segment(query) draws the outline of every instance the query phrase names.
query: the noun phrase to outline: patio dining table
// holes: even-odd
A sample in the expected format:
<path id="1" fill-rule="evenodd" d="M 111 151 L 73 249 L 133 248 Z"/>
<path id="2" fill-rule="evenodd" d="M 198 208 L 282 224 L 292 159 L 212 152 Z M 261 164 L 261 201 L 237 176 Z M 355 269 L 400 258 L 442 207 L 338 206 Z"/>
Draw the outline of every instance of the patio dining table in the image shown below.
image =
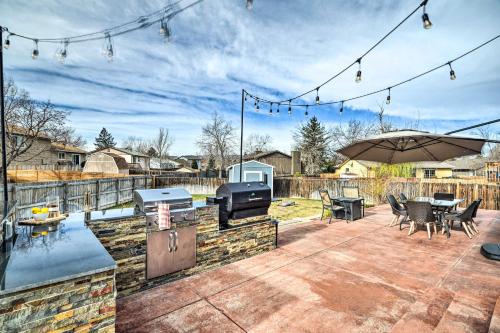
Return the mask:
<path id="1" fill-rule="evenodd" d="M 417 197 L 412 200 L 414 201 L 427 202 L 431 203 L 433 209 L 436 213 L 438 221 L 445 229 L 448 238 L 450 238 L 450 232 L 449 227 L 447 223 L 443 223 L 443 216 L 446 211 L 456 206 L 464 201 L 464 199 L 444 200 L 437 200 L 431 197 Z"/>

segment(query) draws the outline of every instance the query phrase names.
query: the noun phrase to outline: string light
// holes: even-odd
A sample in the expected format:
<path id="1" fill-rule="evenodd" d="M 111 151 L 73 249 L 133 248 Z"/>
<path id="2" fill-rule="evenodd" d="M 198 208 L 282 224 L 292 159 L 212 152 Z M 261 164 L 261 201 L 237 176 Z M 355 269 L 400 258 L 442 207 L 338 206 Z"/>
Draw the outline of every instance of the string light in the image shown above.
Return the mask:
<path id="1" fill-rule="evenodd" d="M 252 10 L 253 8 L 253 0 L 247 0 L 246 3 L 246 7 L 248 10 Z"/>
<path id="2" fill-rule="evenodd" d="M 340 114 L 344 113 L 343 112 L 344 101 L 341 101 Z"/>
<path id="3" fill-rule="evenodd" d="M 451 62 L 448 62 L 448 64 L 450 68 L 450 80 L 455 80 L 456 78 L 455 72 L 454 71 L 451 65 Z"/>
<path id="4" fill-rule="evenodd" d="M 10 38 L 11 34 L 8 34 L 5 41 L 4 42 L 4 46 L 2 46 L 6 49 L 8 49 L 10 46 L 10 41 L 9 36 Z"/>
<path id="5" fill-rule="evenodd" d="M 317 87 L 316 90 L 316 104 L 319 104 L 320 103 L 319 92 L 319 88 L 321 87 Z"/>
<path id="6" fill-rule="evenodd" d="M 432 26 L 432 24 L 429 18 L 429 16 L 426 12 L 426 8 L 427 0 L 426 0 L 422 3 L 423 5 L 423 16 L 422 14 L 423 27 L 426 29 L 430 29 Z"/>
<path id="7" fill-rule="evenodd" d="M 288 115 L 291 116 L 292 114 L 291 100 L 289 100 L 288 111 Z"/>
<path id="8" fill-rule="evenodd" d="M 388 91 L 388 95 L 386 99 L 386 104 L 389 105 L 391 101 L 391 97 L 390 92 L 391 88 L 389 86 Z"/>
<path id="9" fill-rule="evenodd" d="M 357 60 L 358 66 L 358 70 L 356 75 L 355 82 L 357 83 L 361 82 L 362 78 L 361 65 L 361 58 L 358 58 Z"/>
<path id="10" fill-rule="evenodd" d="M 309 105 L 306 105 L 305 117 L 309 116 L 308 115 L 308 109 Z"/>
<path id="11" fill-rule="evenodd" d="M 259 101 L 257 98 L 256 105 L 256 111 L 258 112 L 260 110 Z"/>
<path id="12" fill-rule="evenodd" d="M 277 111 L 276 112 L 278 116 L 280 112 L 280 103 L 278 103 L 277 107 Z"/>
<path id="13" fill-rule="evenodd" d="M 64 63 L 67 57 L 67 50 L 69 43 L 69 41 L 65 40 L 67 41 L 62 42 L 62 44 L 60 48 L 56 51 L 56 56 L 58 59 L 60 63 Z"/>
<path id="14" fill-rule="evenodd" d="M 105 42 L 102 53 L 107 58 L 108 62 L 109 62 L 113 61 L 114 53 L 112 41 L 111 37 L 109 33 L 105 33 L 106 37 Z"/>
<path id="15" fill-rule="evenodd" d="M 160 23 L 160 35 L 162 35 L 168 43 L 171 39 L 171 32 L 168 23 L 169 22 L 162 19 Z"/>
<path id="16" fill-rule="evenodd" d="M 270 103 L 269 115 L 272 115 L 273 112 L 272 107 L 273 103 Z"/>
<path id="17" fill-rule="evenodd" d="M 32 59 L 35 60 L 37 59 L 39 55 L 38 44 L 38 40 L 34 40 L 34 47 L 32 51 Z"/>

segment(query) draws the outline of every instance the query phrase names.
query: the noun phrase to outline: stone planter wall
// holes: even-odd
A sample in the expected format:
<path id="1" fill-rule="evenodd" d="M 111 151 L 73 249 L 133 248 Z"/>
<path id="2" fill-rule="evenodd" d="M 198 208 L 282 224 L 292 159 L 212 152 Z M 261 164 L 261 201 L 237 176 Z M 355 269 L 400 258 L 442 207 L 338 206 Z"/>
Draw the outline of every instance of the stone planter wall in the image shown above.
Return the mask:
<path id="1" fill-rule="evenodd" d="M 49 285 L 10 294 L 0 299 L 0 322 L 1 332 L 40 332 L 55 331 L 59 332 L 76 331 L 114 332 L 115 316 L 115 307 L 114 270 L 109 271 Z"/>

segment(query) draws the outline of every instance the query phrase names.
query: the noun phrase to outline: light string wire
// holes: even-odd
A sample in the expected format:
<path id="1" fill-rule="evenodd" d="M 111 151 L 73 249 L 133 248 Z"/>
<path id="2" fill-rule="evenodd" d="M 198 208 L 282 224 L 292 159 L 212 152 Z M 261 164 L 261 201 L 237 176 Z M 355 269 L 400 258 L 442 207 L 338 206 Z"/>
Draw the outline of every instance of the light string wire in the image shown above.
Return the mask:
<path id="1" fill-rule="evenodd" d="M 359 57 L 354 61 L 341 70 L 319 85 L 294 97 L 281 100 L 270 100 L 253 95 L 248 95 L 257 99 L 262 102 L 266 103 L 281 104 L 298 99 L 310 93 L 314 92 L 318 92 L 320 88 L 321 88 L 345 72 L 352 67 L 357 64 L 361 64 L 361 60 L 378 46 L 388 37 L 393 33 L 404 23 L 412 16 L 421 8 L 426 6 L 429 0 L 424 0 L 411 12 L 401 21 L 380 39 Z"/>
<path id="2" fill-rule="evenodd" d="M 359 99 L 380 93 L 386 91 L 390 90 L 394 88 L 405 84 L 416 79 L 431 73 L 439 69 L 450 65 L 454 62 L 465 57 L 470 54 L 491 43 L 500 37 L 500 33 L 492 38 L 470 50 L 442 64 L 432 68 L 426 71 L 404 80 L 394 84 L 385 88 L 380 89 L 357 96 L 344 99 L 327 102 L 313 103 L 305 103 L 295 104 L 287 103 L 288 106 L 302 107 L 329 105 L 343 103 L 354 100 Z M 267 102 L 251 94 L 244 90 L 245 94 L 259 102 L 267 103 Z M 287 102 L 290 100 L 284 100 Z M 274 103 L 279 103 L 277 102 L 271 102 Z"/>
<path id="3" fill-rule="evenodd" d="M 98 40 L 102 40 L 107 38 L 121 35 L 148 27 L 163 20 L 167 21 L 172 19 L 173 17 L 190 8 L 204 1 L 205 0 L 198 0 L 189 4 L 182 8 L 176 9 L 176 7 L 186 0 L 181 0 L 165 6 L 158 10 L 149 14 L 141 16 L 131 21 L 109 28 L 99 31 L 80 35 L 56 38 L 37 38 L 13 32 L 5 27 L 2 28 L 3 32 L 7 32 L 9 38 L 14 37 L 35 41 L 39 43 L 79 43 Z"/>

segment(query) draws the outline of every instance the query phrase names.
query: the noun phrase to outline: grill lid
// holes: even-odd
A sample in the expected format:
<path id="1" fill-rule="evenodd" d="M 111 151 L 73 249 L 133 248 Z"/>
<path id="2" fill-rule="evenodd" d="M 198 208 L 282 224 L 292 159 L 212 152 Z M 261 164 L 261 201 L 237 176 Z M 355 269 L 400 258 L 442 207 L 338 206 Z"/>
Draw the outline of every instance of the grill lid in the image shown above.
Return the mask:
<path id="1" fill-rule="evenodd" d="M 151 206 L 155 206 L 159 203 L 180 204 L 183 206 L 192 207 L 192 197 L 190 193 L 186 190 L 182 188 L 164 188 L 160 189 L 138 190 L 134 191 L 134 201 L 140 210 L 143 211 L 146 207 Z"/>

